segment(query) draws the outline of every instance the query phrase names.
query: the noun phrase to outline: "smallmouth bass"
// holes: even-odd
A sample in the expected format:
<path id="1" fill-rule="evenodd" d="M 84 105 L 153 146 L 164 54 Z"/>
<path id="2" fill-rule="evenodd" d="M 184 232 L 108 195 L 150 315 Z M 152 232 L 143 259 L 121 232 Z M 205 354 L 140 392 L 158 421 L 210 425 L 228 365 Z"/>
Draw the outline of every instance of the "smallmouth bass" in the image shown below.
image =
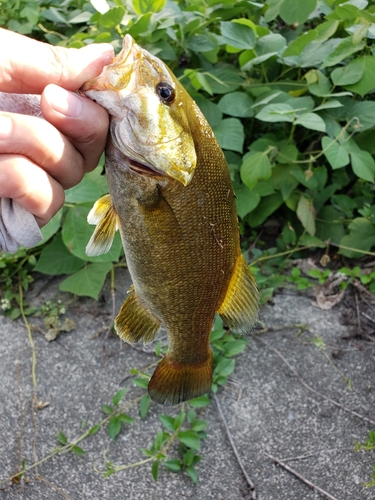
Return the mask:
<path id="1" fill-rule="evenodd" d="M 168 351 L 157 367 L 149 382 L 148 389 L 151 398 L 158 403 L 173 405 L 206 393 L 212 385 L 212 354 L 208 342 L 216 311 L 233 332 L 246 333 L 252 328 L 258 313 L 258 289 L 241 253 L 234 193 L 227 164 L 221 149 L 201 111 L 174 75 L 162 61 L 137 45 L 130 35 L 125 35 L 122 50 L 111 65 L 104 68 L 102 74 L 82 87 L 83 93 L 106 108 L 110 116 L 110 128 L 106 151 L 106 171 L 110 193 L 96 202 L 88 217 L 88 222 L 97 225 L 85 251 L 92 257 L 109 251 L 116 229 L 120 230 L 127 263 L 133 285 L 115 321 L 115 330 L 124 341 L 131 343 L 153 341 L 162 324 L 166 327 L 169 344 Z"/>

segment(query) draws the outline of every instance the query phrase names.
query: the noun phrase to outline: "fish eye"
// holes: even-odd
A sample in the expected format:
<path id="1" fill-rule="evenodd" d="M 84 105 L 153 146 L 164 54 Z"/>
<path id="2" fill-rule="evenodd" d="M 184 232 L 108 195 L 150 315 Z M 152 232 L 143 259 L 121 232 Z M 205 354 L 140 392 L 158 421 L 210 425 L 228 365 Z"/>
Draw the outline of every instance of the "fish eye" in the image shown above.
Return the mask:
<path id="1" fill-rule="evenodd" d="M 159 82 L 156 86 L 156 90 L 159 96 L 162 101 L 163 102 L 168 104 L 174 101 L 175 97 L 175 90 L 169 83 L 165 82 L 161 81 L 163 82 Z"/>

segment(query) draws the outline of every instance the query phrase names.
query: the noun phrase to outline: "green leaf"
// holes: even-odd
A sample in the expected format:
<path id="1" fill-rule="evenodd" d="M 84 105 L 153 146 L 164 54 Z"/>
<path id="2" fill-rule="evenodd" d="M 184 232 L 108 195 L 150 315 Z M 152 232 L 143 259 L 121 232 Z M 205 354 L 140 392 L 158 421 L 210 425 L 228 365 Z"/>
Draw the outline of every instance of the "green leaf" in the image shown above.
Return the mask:
<path id="1" fill-rule="evenodd" d="M 255 187 L 259 180 L 268 180 L 271 176 L 272 167 L 267 154 L 259 152 L 250 152 L 245 155 L 243 163 L 240 172 L 241 178 L 243 182 L 250 190 Z"/>
<path id="2" fill-rule="evenodd" d="M 314 113 L 305 113 L 303 114 L 298 116 L 298 117 L 294 122 L 295 125 L 300 125 L 308 129 L 324 132 L 326 131 L 326 126 L 324 121 L 318 114 Z"/>
<path id="3" fill-rule="evenodd" d="M 324 154 L 327 159 L 334 170 L 335 169 L 342 168 L 350 163 L 349 155 L 345 147 L 340 144 L 336 142 L 331 140 L 327 135 L 322 138 L 322 146 L 324 150 Z"/>
<path id="4" fill-rule="evenodd" d="M 120 419 L 116 416 L 115 416 L 111 418 L 109 423 L 108 426 L 108 433 L 111 439 L 115 439 L 118 434 L 120 433 L 122 424 Z"/>
<path id="5" fill-rule="evenodd" d="M 139 408 L 140 417 L 143 418 L 145 417 L 149 409 L 150 405 L 150 398 L 148 394 L 145 394 L 141 399 L 140 401 Z"/>
<path id="6" fill-rule="evenodd" d="M 234 341 L 229 343 L 225 346 L 225 355 L 229 357 L 235 356 L 244 351 L 248 343 L 246 339 L 238 339 Z M 194 430 L 199 430 L 197 429 L 196 429 L 194 426 Z"/>
<path id="7" fill-rule="evenodd" d="M 55 215 L 41 230 L 43 236 L 43 240 L 36 245 L 36 247 L 45 244 L 60 228 L 61 224 L 61 220 L 63 212 L 63 209 L 60 209 Z"/>
<path id="8" fill-rule="evenodd" d="M 164 427 L 168 430 L 174 432 L 175 428 L 174 427 L 174 418 L 170 416 L 166 415 L 159 415 L 159 419 Z"/>
<path id="9" fill-rule="evenodd" d="M 85 267 L 63 281 L 60 285 L 59 289 L 62 291 L 69 292 L 81 296 L 88 296 L 97 300 L 104 283 L 106 277 L 113 265 L 109 262 L 96 262 L 85 266 Z"/>
<path id="10" fill-rule="evenodd" d="M 345 88 L 350 91 L 358 94 L 362 97 L 369 92 L 375 88 L 375 57 L 371 56 L 364 56 L 357 59 L 358 64 L 362 63 L 364 68 L 363 76 L 358 82 L 352 85 L 346 85 Z"/>
<path id="11" fill-rule="evenodd" d="M 37 264 L 35 271 L 50 275 L 71 274 L 77 271 L 85 265 L 85 261 L 71 254 L 63 242 L 61 234 L 58 234 L 51 243 L 44 247 Z"/>
<path id="12" fill-rule="evenodd" d="M 91 204 L 79 204 L 69 210 L 64 223 L 62 231 L 62 236 L 64 243 L 68 248 L 71 253 L 83 260 L 99 263 L 100 262 L 117 262 L 122 250 L 121 240 L 119 234 L 116 235 L 111 248 L 108 253 L 95 257 L 88 257 L 85 252 L 86 246 L 94 230 L 94 226 L 88 224 L 87 220 L 87 216 L 91 208 Z"/>
<path id="13" fill-rule="evenodd" d="M 221 122 L 222 118 L 222 113 L 218 105 L 205 98 L 199 96 L 194 99 L 212 128 L 216 127 Z"/>
<path id="14" fill-rule="evenodd" d="M 278 209 L 283 202 L 283 199 L 280 193 L 276 193 L 271 195 L 263 197 L 257 207 L 253 210 L 248 218 L 248 222 L 251 227 L 256 227 L 264 222 L 274 211 Z"/>
<path id="15" fill-rule="evenodd" d="M 364 71 L 364 65 L 363 60 L 355 60 L 342 67 L 339 67 L 333 70 L 330 76 L 334 84 L 337 85 L 343 86 L 357 83 L 363 77 Z"/>
<path id="16" fill-rule="evenodd" d="M 308 44 L 312 42 L 317 36 L 317 32 L 314 30 L 310 30 L 304 32 L 298 37 L 292 41 L 283 53 L 282 56 L 285 57 L 295 56 L 299 56 Z"/>
<path id="17" fill-rule="evenodd" d="M 124 414 L 125 413 L 120 413 L 117 418 L 118 418 L 120 422 L 127 424 L 130 424 L 134 422 L 134 419 L 128 415 Z"/>
<path id="18" fill-rule="evenodd" d="M 151 13 L 155 13 L 161 11 L 164 7 L 166 3 L 166 0 L 132 0 L 132 4 L 135 12 L 139 15 L 145 14 L 150 12 Z"/>
<path id="19" fill-rule="evenodd" d="M 103 192 L 103 188 L 100 182 L 96 179 L 91 179 L 90 174 L 86 174 L 80 183 L 73 187 L 65 191 L 65 199 L 66 203 L 73 203 L 94 202 L 102 196 Z M 104 181 L 106 179 L 103 177 Z"/>
<path id="20" fill-rule="evenodd" d="M 237 90 L 240 85 L 244 83 L 243 78 L 239 75 L 237 70 L 233 67 L 217 67 L 219 68 L 210 69 L 209 72 L 206 72 L 207 79 L 209 80 L 212 93 L 217 94 L 225 94 Z"/>
<path id="21" fill-rule="evenodd" d="M 97 425 L 94 425 L 89 431 L 89 435 L 92 435 L 99 431 L 101 427 L 98 423 Z"/>
<path id="22" fill-rule="evenodd" d="M 208 34 L 195 34 L 189 39 L 187 43 L 187 47 L 195 53 L 206 52 L 213 50 L 217 48 L 218 44 L 216 40 L 209 32 Z"/>
<path id="23" fill-rule="evenodd" d="M 241 121 L 236 118 L 226 118 L 213 128 L 213 131 L 221 147 L 228 150 L 235 151 L 242 153 L 244 140 L 244 130 Z"/>
<path id="24" fill-rule="evenodd" d="M 181 461 L 177 459 L 174 459 L 170 460 L 165 460 L 163 463 L 164 466 L 169 470 L 173 472 L 179 472 L 182 468 Z"/>
<path id="25" fill-rule="evenodd" d="M 200 451 L 200 439 L 197 433 L 193 431 L 189 430 L 187 431 L 182 431 L 178 432 L 177 436 L 180 441 L 187 446 L 195 450 Z"/>
<path id="26" fill-rule="evenodd" d="M 232 47 L 243 49 L 253 49 L 255 45 L 256 38 L 253 30 L 249 26 L 232 21 L 226 21 L 220 23 L 221 30 L 221 34 L 224 42 Z"/>
<path id="27" fill-rule="evenodd" d="M 151 467 L 152 472 L 152 476 L 155 482 L 157 482 L 158 478 L 159 468 L 159 461 L 157 460 L 152 463 L 152 469 Z"/>
<path id="28" fill-rule="evenodd" d="M 330 96 L 331 85 L 330 81 L 325 74 L 318 70 L 313 69 L 306 73 L 304 77 L 307 81 L 309 90 L 313 95 L 322 96 Z"/>
<path id="29" fill-rule="evenodd" d="M 211 400 L 207 394 L 206 394 L 194 399 L 189 400 L 189 405 L 196 408 L 200 408 L 208 406 L 211 402 Z"/>
<path id="30" fill-rule="evenodd" d="M 259 194 L 249 190 L 245 185 L 241 185 L 239 189 L 236 190 L 236 202 L 237 212 L 240 218 L 244 218 L 248 214 L 259 204 L 260 200 L 260 196 Z"/>
<path id="31" fill-rule="evenodd" d="M 318 213 L 316 220 L 316 236 L 323 241 L 330 240 L 332 243 L 339 244 L 341 239 L 346 233 L 344 228 L 343 221 L 343 214 L 332 206 L 323 207 Z"/>
<path id="32" fill-rule="evenodd" d="M 375 225 L 365 218 L 361 217 L 355 219 L 348 225 L 349 235 L 344 236 L 341 240 L 340 245 L 359 250 L 370 251 L 375 244 Z M 363 253 L 348 249 L 340 248 L 339 253 L 350 258 L 358 258 L 363 256 Z"/>
<path id="33" fill-rule="evenodd" d="M 113 405 L 117 406 L 121 400 L 128 390 L 129 389 L 124 388 L 122 389 L 116 393 L 112 400 Z"/>
<path id="34" fill-rule="evenodd" d="M 317 0 L 305 0 L 301 1 L 289 0 L 285 0 L 281 3 L 280 10 L 280 16 L 286 23 L 291 24 L 297 23 L 302 24 L 307 20 L 309 16 L 315 9 L 317 4 Z"/>
<path id="35" fill-rule="evenodd" d="M 121 6 L 117 6 L 119 7 L 114 7 L 109 10 L 100 16 L 98 20 L 99 24 L 107 28 L 113 28 L 120 24 L 123 18 L 125 13 L 125 9 Z"/>
<path id="36" fill-rule="evenodd" d="M 256 118 L 262 121 L 269 122 L 293 122 L 295 115 L 295 110 L 290 104 L 284 103 L 274 103 L 265 106 L 261 111 L 257 113 Z"/>
<path id="37" fill-rule="evenodd" d="M 232 373 L 233 373 L 235 366 L 235 361 L 236 360 L 232 359 L 222 358 L 215 367 L 214 370 L 214 375 L 223 377 L 227 377 Z"/>
<path id="38" fill-rule="evenodd" d="M 316 231 L 315 226 L 315 210 L 312 202 L 303 195 L 301 195 L 297 208 L 297 216 L 301 222 L 305 230 L 312 236 L 314 236 Z"/>
<path id="39" fill-rule="evenodd" d="M 109 414 L 110 414 L 114 411 L 113 408 L 108 405 L 103 405 L 102 409 L 104 413 Z"/>
<path id="40" fill-rule="evenodd" d="M 243 92 L 233 92 L 225 95 L 219 100 L 218 106 L 222 113 L 235 117 L 251 117 L 255 114 L 252 108 L 253 101 L 249 95 Z"/>
<path id="41" fill-rule="evenodd" d="M 354 173 L 360 178 L 366 181 L 374 183 L 375 165 L 374 160 L 371 155 L 367 151 L 363 151 L 358 149 L 350 152 L 352 168 Z"/>
<path id="42" fill-rule="evenodd" d="M 198 483 L 198 475 L 194 466 L 192 465 L 191 465 L 186 468 L 186 472 L 195 485 Z"/>
<path id="43" fill-rule="evenodd" d="M 82 448 L 76 445 L 73 445 L 71 449 L 73 453 L 79 456 L 85 455 L 87 453 Z"/>
<path id="44" fill-rule="evenodd" d="M 351 38 L 345 38 L 326 58 L 323 63 L 321 67 L 324 68 L 334 66 L 338 64 L 345 59 L 355 53 L 361 50 L 365 47 L 366 43 L 363 41 L 356 45 L 354 45 Z"/>
<path id="45" fill-rule="evenodd" d="M 63 445 L 66 445 L 68 441 L 66 436 L 60 431 L 58 431 L 57 436 L 58 442 Z"/>

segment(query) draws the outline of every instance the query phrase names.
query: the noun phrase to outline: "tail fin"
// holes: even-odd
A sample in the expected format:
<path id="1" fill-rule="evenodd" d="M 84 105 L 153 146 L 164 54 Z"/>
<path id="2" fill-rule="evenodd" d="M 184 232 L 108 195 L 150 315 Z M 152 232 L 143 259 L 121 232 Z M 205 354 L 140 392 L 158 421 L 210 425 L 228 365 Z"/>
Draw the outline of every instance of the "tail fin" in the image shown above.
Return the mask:
<path id="1" fill-rule="evenodd" d="M 160 404 L 171 405 L 175 405 L 187 400 L 203 395 L 210 390 L 212 383 L 212 373 L 213 367 L 212 354 L 209 350 L 209 356 L 205 362 L 193 364 L 181 363 L 170 360 L 167 354 L 159 364 L 150 380 L 148 387 L 149 394 L 152 400 Z"/>

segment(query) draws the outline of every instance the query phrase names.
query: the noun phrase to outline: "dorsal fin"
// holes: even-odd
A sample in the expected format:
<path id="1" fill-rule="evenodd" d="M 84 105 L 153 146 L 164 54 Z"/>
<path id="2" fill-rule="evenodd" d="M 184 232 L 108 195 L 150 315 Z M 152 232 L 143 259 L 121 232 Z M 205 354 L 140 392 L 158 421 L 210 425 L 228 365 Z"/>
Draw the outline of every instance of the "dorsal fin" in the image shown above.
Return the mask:
<path id="1" fill-rule="evenodd" d="M 113 205 L 110 195 L 108 194 L 96 201 L 87 218 L 88 224 L 96 224 L 97 226 L 86 247 L 86 254 L 89 256 L 96 256 L 107 253 L 110 250 L 116 231 L 119 227 L 119 222 L 117 213 Z"/>

